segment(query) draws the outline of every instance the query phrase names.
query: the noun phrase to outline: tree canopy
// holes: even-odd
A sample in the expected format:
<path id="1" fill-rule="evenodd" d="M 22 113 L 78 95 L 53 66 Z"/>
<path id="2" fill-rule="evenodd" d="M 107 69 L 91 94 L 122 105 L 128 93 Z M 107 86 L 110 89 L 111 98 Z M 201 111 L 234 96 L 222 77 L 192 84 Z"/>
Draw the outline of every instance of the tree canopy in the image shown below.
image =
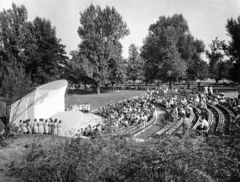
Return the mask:
<path id="1" fill-rule="evenodd" d="M 157 79 L 171 82 L 180 78 L 183 79 L 195 79 L 199 77 L 199 72 L 203 73 L 200 68 L 206 66 L 201 58 L 201 55 L 204 51 L 204 45 L 202 41 L 195 39 L 190 33 L 189 28 L 187 22 L 182 15 L 175 14 L 171 17 L 160 16 L 157 22 L 150 25 L 148 34 L 144 41 L 141 54 L 145 61 L 146 66 L 144 67 L 146 68 L 145 72 L 151 72 L 145 75 L 149 77 L 148 79 Z M 196 70 L 196 66 L 201 67 Z M 194 72 L 191 70 L 195 70 Z"/>
<path id="2" fill-rule="evenodd" d="M 23 5 L 18 7 L 13 2 L 12 9 L 0 11 L 0 62 L 1 76 L 6 73 L 7 67 L 11 67 L 15 65 L 21 66 L 25 73 L 29 75 L 32 81 L 37 84 L 40 84 L 60 78 L 62 67 L 65 63 L 66 57 L 64 48 L 66 47 L 61 44 L 61 40 L 56 37 L 56 30 L 54 26 L 53 28 L 50 21 L 43 18 L 37 17 L 32 21 L 27 21 L 28 15 L 26 8 Z"/>
<path id="3" fill-rule="evenodd" d="M 240 16 L 238 16 L 238 18 L 236 20 L 232 18 L 228 19 L 227 22 L 226 28 L 227 32 L 227 34 L 230 38 L 229 44 L 226 49 L 226 53 L 228 57 L 229 56 L 232 63 L 231 75 L 230 75 L 232 80 L 238 82 L 240 82 L 240 43 Z"/>
<path id="4" fill-rule="evenodd" d="M 112 59 L 117 60 L 116 58 L 118 54 L 116 50 L 121 50 L 122 48 L 121 44 L 119 40 L 123 38 L 129 34 L 129 30 L 121 15 L 117 12 L 115 8 L 107 6 L 104 10 L 99 6 L 94 6 L 92 3 L 87 9 L 80 13 L 80 25 L 78 29 L 78 34 L 81 39 L 79 46 L 79 55 L 83 56 L 86 59 L 93 70 L 92 74 L 88 76 L 95 82 L 98 94 L 100 85 L 106 84 L 108 80 L 109 76 L 109 60 Z"/>
<path id="5" fill-rule="evenodd" d="M 139 52 L 139 48 L 134 44 L 131 44 L 129 47 L 128 52 L 129 50 L 129 55 L 127 61 L 127 77 L 133 81 L 133 83 L 138 79 L 140 79 L 143 75 L 143 67 L 144 63 L 142 58 L 141 57 Z"/>

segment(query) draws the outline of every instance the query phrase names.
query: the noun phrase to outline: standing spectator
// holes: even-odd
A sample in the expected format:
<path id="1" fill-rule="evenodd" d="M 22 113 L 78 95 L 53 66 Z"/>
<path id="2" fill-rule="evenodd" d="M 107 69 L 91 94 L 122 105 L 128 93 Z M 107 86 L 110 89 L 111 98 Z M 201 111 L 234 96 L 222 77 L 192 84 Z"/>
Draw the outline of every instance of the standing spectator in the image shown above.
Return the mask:
<path id="1" fill-rule="evenodd" d="M 22 123 L 23 125 L 22 120 L 19 121 L 18 129 L 18 133 L 21 134 L 22 134 Z M 0 122 L 1 123 L 1 120 Z M 0 124 L 0 125 L 1 125 L 2 124 Z"/>
<path id="2" fill-rule="evenodd" d="M 27 123 L 28 134 L 32 134 L 33 129 L 32 131 L 32 125 L 30 121 L 30 118 L 29 120 L 28 118 Z"/>
<path id="3" fill-rule="evenodd" d="M 53 125 L 53 134 L 56 135 L 58 134 L 57 129 L 57 119 L 55 119 Z"/>
<path id="4" fill-rule="evenodd" d="M 207 97 L 208 93 L 208 86 L 204 87 L 204 93 Z"/>
<path id="5" fill-rule="evenodd" d="M 39 134 L 43 134 L 44 132 L 43 119 L 39 119 L 39 125 L 38 123 L 39 128 L 38 126 Z"/>
<path id="6" fill-rule="evenodd" d="M 57 132 L 58 136 L 62 136 L 62 121 L 60 119 L 57 126 Z"/>
<path id="7" fill-rule="evenodd" d="M 49 134 L 49 124 L 47 119 L 46 118 L 44 125 L 44 132 L 45 134 Z"/>
<path id="8" fill-rule="evenodd" d="M 23 134 L 27 134 L 28 130 L 27 129 L 27 125 L 26 121 L 23 121 L 22 127 L 23 133 Z"/>
<path id="9" fill-rule="evenodd" d="M 213 89 L 211 85 L 209 88 L 209 95 L 212 96 L 213 94 Z"/>
<path id="10" fill-rule="evenodd" d="M 38 124 L 37 119 L 34 119 L 33 128 L 34 134 L 38 134 Z"/>

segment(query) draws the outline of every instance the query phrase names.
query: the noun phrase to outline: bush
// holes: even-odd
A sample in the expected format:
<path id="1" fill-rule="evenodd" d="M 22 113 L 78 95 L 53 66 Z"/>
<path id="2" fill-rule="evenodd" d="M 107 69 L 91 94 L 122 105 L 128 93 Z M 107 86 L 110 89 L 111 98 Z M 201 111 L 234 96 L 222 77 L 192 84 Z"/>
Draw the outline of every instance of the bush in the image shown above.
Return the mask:
<path id="1" fill-rule="evenodd" d="M 44 149 L 36 143 L 32 144 L 25 157 L 25 165 L 21 167 L 10 166 L 10 175 L 15 175 L 22 178 L 25 181 L 43 181 L 41 182 L 62 181 L 72 182 L 79 181 L 130 181 L 160 181 L 160 182 L 172 180 L 177 181 L 212 181 L 213 179 L 217 181 L 230 181 L 234 178 L 239 179 L 239 172 L 238 163 L 239 159 L 234 152 L 235 157 L 231 157 L 232 153 L 227 153 L 228 147 L 221 141 L 228 142 L 221 139 L 215 138 L 208 138 L 205 142 L 205 138 L 199 137 L 194 139 L 188 136 L 183 138 L 165 137 L 160 137 L 156 139 L 142 143 L 137 143 L 131 140 L 126 140 L 118 137 L 110 138 L 98 138 L 91 140 L 86 140 L 79 138 L 70 140 L 49 150 Z"/>

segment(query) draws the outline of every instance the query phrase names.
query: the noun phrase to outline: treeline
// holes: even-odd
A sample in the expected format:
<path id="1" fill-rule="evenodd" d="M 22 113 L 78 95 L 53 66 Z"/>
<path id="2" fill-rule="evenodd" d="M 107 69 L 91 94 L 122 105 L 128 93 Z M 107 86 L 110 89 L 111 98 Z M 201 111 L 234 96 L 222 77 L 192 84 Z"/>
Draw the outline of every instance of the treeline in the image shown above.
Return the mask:
<path id="1" fill-rule="evenodd" d="M 23 88 L 32 88 L 37 85 L 58 79 L 63 78 L 74 84 L 92 84 L 99 94 L 100 86 L 104 86 L 125 83 L 126 80 L 141 80 L 147 83 L 150 83 L 156 80 L 166 82 L 170 82 L 170 87 L 174 81 L 186 80 L 187 81 L 199 79 L 212 78 L 217 81 L 221 79 L 229 79 L 235 82 L 240 82 L 239 67 L 240 69 L 240 35 L 240 15 L 236 20 L 232 18 L 227 20 L 226 25 L 226 32 L 230 39 L 229 43 L 222 41 L 217 38 L 213 40 L 207 50 L 202 40 L 195 38 L 191 33 L 187 22 L 182 15 L 175 14 L 171 17 L 160 16 L 156 22 L 152 23 L 149 27 L 148 34 L 143 41 L 141 48 L 134 44 L 129 45 L 129 54 L 127 59 L 122 58 L 122 46 L 120 40 L 130 33 L 126 23 L 114 7 L 107 6 L 104 8 L 92 4 L 86 9 L 80 13 L 80 24 L 77 31 L 80 39 L 78 47 L 74 50 L 70 52 L 70 60 L 66 55 L 65 48 L 60 39 L 56 37 L 56 28 L 52 25 L 50 21 L 43 18 L 37 17 L 32 21 L 27 21 L 28 13 L 24 6 L 17 6 L 13 3 L 11 9 L 0 12 L 0 83 L 1 87 L 5 87 L 5 92 L 17 84 L 22 83 Z M 202 57 L 205 53 L 210 63 L 205 62 Z M 14 94 L 19 97 L 23 94 Z M 16 93 L 19 88 L 14 91 Z"/>

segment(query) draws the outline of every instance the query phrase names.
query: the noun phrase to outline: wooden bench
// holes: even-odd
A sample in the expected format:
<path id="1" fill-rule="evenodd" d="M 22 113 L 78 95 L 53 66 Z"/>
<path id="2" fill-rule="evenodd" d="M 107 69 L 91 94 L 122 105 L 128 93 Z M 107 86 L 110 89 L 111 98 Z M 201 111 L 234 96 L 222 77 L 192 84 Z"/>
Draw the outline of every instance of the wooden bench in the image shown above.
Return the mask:
<path id="1" fill-rule="evenodd" d="M 206 108 L 206 110 L 208 114 L 208 118 L 209 128 L 208 127 L 207 131 L 208 133 L 212 125 L 214 119 L 214 115 L 212 111 L 210 109 Z"/>
<path id="2" fill-rule="evenodd" d="M 200 118 L 201 110 L 195 106 L 191 105 L 194 110 L 195 110 L 196 116 L 194 117 L 198 117 L 196 122 L 192 127 L 192 129 L 196 130 L 197 127 L 200 123 Z"/>
<path id="3" fill-rule="evenodd" d="M 217 112 L 218 116 L 218 124 L 216 128 L 216 132 L 221 132 L 221 133 L 225 131 L 223 131 L 224 129 L 225 117 L 223 113 L 222 114 L 221 110 L 219 110 L 216 106 L 210 105 L 207 106 L 210 108 L 211 108 Z"/>

